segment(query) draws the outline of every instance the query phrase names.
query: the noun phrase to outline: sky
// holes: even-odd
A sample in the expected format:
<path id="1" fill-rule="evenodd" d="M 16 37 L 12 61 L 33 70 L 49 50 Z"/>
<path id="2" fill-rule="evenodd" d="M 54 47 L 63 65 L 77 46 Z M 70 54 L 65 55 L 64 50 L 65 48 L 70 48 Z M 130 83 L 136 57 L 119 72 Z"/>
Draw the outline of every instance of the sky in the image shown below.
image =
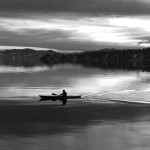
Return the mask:
<path id="1" fill-rule="evenodd" d="M 146 47 L 150 46 L 149 42 L 142 43 L 139 45 L 137 44 L 141 41 L 146 41 L 150 40 L 150 0 L 0 0 L 0 49 L 11 48 L 31 47 L 41 49 L 54 49 L 70 51 L 97 50 L 107 48 L 115 48 L 119 49 L 136 48 Z"/>

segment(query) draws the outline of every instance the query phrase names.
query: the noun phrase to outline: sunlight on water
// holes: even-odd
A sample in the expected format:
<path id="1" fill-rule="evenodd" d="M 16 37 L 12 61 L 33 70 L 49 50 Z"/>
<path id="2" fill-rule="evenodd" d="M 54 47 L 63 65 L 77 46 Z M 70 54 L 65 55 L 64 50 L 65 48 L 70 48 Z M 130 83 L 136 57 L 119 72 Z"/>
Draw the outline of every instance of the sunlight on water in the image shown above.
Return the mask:
<path id="1" fill-rule="evenodd" d="M 112 100 L 143 101 L 149 101 L 150 94 L 150 73 L 148 72 L 125 71 L 117 70 L 104 70 L 97 68 L 86 68 L 82 66 L 68 65 L 57 65 L 52 67 L 45 66 L 25 67 L 0 66 L 0 137 L 0 149 L 5 150 L 14 150 L 18 149 L 25 150 L 45 150 L 49 149 L 64 150 L 97 150 L 101 149 L 106 150 L 134 150 L 149 149 L 150 145 L 149 143 L 150 127 L 149 106 L 139 107 L 132 105 L 124 105 L 112 102 Z M 39 95 L 51 95 L 51 93 L 60 94 L 64 88 L 67 91 L 68 95 L 82 95 L 82 100 L 69 100 L 66 106 L 62 106 L 59 102 L 38 102 L 39 98 Z"/>
<path id="2" fill-rule="evenodd" d="M 41 66 L 43 67 L 38 66 L 34 67 L 16 67 L 4 66 L 0 66 L 0 74 L 11 73 L 32 73 L 45 71 L 50 69 L 46 66 Z"/>
<path id="3" fill-rule="evenodd" d="M 83 98 L 88 100 L 113 99 L 136 100 L 141 100 L 146 101 L 150 95 L 149 93 L 150 89 L 149 82 L 149 73 L 145 72 L 135 72 L 129 71 L 131 72 L 123 71 L 112 71 L 89 68 L 85 68 L 80 66 L 70 65 L 62 65 L 58 66 L 55 66 L 51 68 L 45 66 L 41 67 L 31 67 L 33 68 L 27 67 L 8 67 L 0 66 L 0 83 L 1 81 L 0 88 L 0 98 L 23 97 L 38 97 L 38 95 L 51 95 L 51 93 L 57 93 L 57 94 L 61 93 L 62 89 L 65 89 L 69 94 L 73 95 L 77 94 L 78 95 L 82 95 Z"/>

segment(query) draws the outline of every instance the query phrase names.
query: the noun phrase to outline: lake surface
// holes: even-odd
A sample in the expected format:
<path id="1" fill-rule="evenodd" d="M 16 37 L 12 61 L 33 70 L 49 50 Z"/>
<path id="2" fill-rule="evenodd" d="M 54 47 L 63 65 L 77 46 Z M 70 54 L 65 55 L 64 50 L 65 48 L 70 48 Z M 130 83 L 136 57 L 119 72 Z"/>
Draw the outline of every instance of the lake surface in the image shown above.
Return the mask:
<path id="1" fill-rule="evenodd" d="M 26 67 L 0 66 L 0 105 L 0 149 L 5 150 L 13 149 L 30 150 L 36 149 L 43 150 L 53 149 L 62 150 L 95 150 L 103 149 L 105 150 L 128 149 L 145 150 L 150 148 L 150 105 L 134 105 L 119 103 L 111 100 L 123 100 L 131 102 L 148 102 L 150 97 L 150 72 L 117 70 L 105 70 L 98 68 L 90 68 L 77 65 L 66 64 L 64 65 L 55 65 L 51 67 L 45 66 Z M 39 95 L 51 95 L 51 93 L 60 94 L 64 88 L 67 91 L 68 95 L 82 95 L 82 100 L 68 100 L 67 106 L 62 106 L 59 101 L 53 102 L 49 101 L 43 102 L 39 102 Z"/>

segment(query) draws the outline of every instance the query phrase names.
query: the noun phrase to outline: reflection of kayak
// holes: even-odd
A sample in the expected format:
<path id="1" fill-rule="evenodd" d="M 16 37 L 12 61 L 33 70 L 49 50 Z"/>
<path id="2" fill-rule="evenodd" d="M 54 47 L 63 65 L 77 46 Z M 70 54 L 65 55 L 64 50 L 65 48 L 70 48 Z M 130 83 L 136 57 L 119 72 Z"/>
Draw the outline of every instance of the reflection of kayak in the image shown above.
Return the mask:
<path id="1" fill-rule="evenodd" d="M 65 98 L 62 96 L 58 96 L 60 95 L 54 96 L 50 96 L 38 95 L 42 98 L 38 101 L 44 101 L 49 100 L 54 101 L 58 100 L 62 100 Z M 81 98 L 81 96 L 67 96 L 66 99 L 74 99 Z"/>

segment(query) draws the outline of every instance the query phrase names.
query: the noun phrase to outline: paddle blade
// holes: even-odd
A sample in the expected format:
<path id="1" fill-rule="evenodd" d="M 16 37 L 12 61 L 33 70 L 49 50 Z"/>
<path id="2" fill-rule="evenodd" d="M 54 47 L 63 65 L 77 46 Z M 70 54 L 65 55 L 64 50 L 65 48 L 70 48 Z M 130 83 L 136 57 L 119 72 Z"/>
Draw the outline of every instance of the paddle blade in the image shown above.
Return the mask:
<path id="1" fill-rule="evenodd" d="M 56 95 L 58 94 L 52 93 L 52 95 Z"/>

